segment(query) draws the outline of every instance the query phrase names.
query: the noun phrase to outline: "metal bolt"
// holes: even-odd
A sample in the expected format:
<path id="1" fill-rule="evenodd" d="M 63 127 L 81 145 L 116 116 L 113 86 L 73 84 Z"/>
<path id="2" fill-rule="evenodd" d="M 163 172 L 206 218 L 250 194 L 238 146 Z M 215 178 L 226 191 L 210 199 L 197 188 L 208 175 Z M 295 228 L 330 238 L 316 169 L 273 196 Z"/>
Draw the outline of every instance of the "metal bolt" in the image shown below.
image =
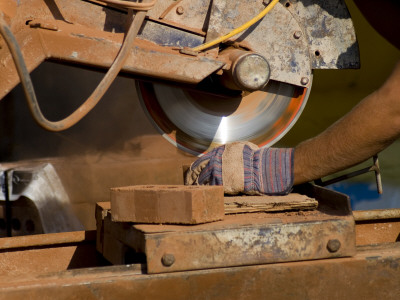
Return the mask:
<path id="1" fill-rule="evenodd" d="M 182 15 L 184 12 L 184 8 L 182 6 L 178 6 L 176 9 L 176 13 L 179 15 Z"/>
<path id="2" fill-rule="evenodd" d="M 270 0 L 263 0 L 263 4 L 265 5 L 267 5 L 272 1 Z"/>
<path id="3" fill-rule="evenodd" d="M 309 82 L 309 78 L 305 77 L 302 77 L 301 80 L 301 84 L 303 85 L 307 85 Z"/>
<path id="4" fill-rule="evenodd" d="M 302 33 L 301 31 L 297 31 L 294 33 L 294 37 L 295 39 L 299 39 L 301 37 Z"/>
<path id="5" fill-rule="evenodd" d="M 332 239 L 328 241 L 327 246 L 328 251 L 332 253 L 336 252 L 340 249 L 341 245 L 340 241 L 336 239 Z"/>
<path id="6" fill-rule="evenodd" d="M 167 267 L 169 267 L 174 264 L 175 260 L 175 258 L 173 254 L 166 254 L 168 253 L 164 254 L 161 260 L 163 265 Z"/>

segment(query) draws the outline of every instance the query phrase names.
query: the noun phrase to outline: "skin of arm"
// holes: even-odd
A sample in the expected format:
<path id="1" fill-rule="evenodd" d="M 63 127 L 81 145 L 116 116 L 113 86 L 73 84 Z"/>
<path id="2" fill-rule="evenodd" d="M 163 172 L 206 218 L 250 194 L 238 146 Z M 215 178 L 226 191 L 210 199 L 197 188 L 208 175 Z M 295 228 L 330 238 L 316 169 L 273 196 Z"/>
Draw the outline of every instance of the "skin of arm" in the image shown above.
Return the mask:
<path id="1" fill-rule="evenodd" d="M 395 140 L 400 137 L 400 62 L 398 62 L 391 75 L 380 89 L 371 94 L 364 99 L 350 112 L 322 133 L 316 137 L 301 143 L 295 148 L 294 157 L 294 185 L 299 184 L 320 178 L 352 166 L 364 161 L 387 147 Z M 400 49 L 400 24 L 398 19 L 400 11 L 400 2 L 396 0 L 353 0 L 365 17 L 374 28 L 393 45 Z"/>
<path id="2" fill-rule="evenodd" d="M 395 140 L 400 137 L 400 62 L 398 62 L 395 67 L 392 73 L 383 86 L 376 91 L 365 98 L 346 115 L 318 136 L 300 143 L 295 149 L 294 156 L 294 185 L 317 179 L 344 169 L 364 161 L 387 147 Z"/>

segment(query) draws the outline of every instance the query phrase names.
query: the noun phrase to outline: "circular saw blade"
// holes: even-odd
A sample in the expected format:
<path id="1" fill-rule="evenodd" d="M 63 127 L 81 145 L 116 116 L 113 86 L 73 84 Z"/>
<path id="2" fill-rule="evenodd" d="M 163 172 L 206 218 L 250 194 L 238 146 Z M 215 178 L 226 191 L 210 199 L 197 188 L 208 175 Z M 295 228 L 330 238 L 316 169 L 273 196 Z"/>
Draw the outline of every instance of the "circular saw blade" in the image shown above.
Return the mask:
<path id="1" fill-rule="evenodd" d="M 274 145 L 294 125 L 301 113 L 306 103 L 309 93 L 309 89 L 271 80 L 263 91 L 257 91 L 244 96 L 233 97 L 228 98 L 162 84 L 149 83 L 137 81 L 137 87 L 142 106 L 153 123 L 168 141 L 180 149 L 195 155 L 200 155 L 217 146 L 235 141 L 250 141 L 262 147 Z"/>

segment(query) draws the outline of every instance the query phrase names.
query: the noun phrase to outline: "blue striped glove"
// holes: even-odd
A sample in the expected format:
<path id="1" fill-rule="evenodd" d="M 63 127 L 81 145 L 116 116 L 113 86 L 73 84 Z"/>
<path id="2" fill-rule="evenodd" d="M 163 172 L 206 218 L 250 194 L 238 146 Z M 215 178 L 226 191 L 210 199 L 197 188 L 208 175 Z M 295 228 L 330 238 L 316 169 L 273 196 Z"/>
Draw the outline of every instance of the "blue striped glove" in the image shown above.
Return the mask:
<path id="1" fill-rule="evenodd" d="M 185 184 L 190 185 L 195 184 L 204 185 L 223 185 L 225 194 L 237 194 L 242 193 L 252 195 L 258 195 L 262 194 L 273 195 L 283 195 L 287 194 L 291 191 L 293 184 L 293 148 L 261 148 L 249 142 L 236 142 L 222 146 L 217 147 L 194 162 L 186 174 Z"/>

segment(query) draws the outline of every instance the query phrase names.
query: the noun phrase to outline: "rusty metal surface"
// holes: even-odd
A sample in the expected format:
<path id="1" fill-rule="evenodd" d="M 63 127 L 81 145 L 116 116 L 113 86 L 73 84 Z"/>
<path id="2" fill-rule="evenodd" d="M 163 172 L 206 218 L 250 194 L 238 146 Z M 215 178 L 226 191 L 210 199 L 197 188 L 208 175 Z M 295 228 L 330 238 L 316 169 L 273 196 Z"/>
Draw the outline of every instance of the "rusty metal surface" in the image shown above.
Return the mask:
<path id="1" fill-rule="evenodd" d="M 400 242 L 400 218 L 395 219 L 377 220 L 361 221 L 356 223 L 356 245 L 362 245 L 374 244 L 389 243 Z"/>
<path id="2" fill-rule="evenodd" d="M 29 32 L 22 32 L 18 34 L 18 41 L 21 46 L 22 44 L 22 50 L 28 70 L 31 71 L 33 70 L 45 60 L 45 53 L 44 53 L 41 45 L 40 40 L 37 34 Z M 13 89 L 19 82 L 19 78 L 13 61 L 8 49 L 4 43 L 0 48 L 0 100 Z"/>
<path id="3" fill-rule="evenodd" d="M 95 231 L 80 232 L 74 232 L 51 234 L 45 234 L 7 238 L 0 239 L 0 279 L 8 278 L 8 279 L 47 273 L 58 272 L 73 268 L 84 268 L 104 265 L 105 262 L 100 257 L 96 255 L 94 245 L 95 235 Z"/>
<path id="4" fill-rule="evenodd" d="M 300 25 L 288 10 L 282 5 L 278 3 L 262 20 L 240 34 L 232 38 L 233 41 L 248 47 L 253 51 L 265 57 L 270 65 L 271 71 L 271 79 L 300 86 L 311 87 L 311 75 L 312 73 L 307 40 L 303 37 L 295 38 L 294 33 L 303 31 Z M 207 37 L 207 40 L 211 40 L 217 37 L 228 33 L 246 22 L 250 20 L 265 8 L 263 2 L 250 0 L 242 1 L 230 1 L 220 0 L 218 1 L 213 1 L 212 6 Z M 302 84 L 302 78 L 309 78 L 308 82 Z"/>
<path id="5" fill-rule="evenodd" d="M 175 81 L 190 83 L 197 83 L 213 72 L 221 68 L 225 63 L 216 60 L 201 56 L 197 57 L 179 54 L 179 50 L 173 50 L 169 48 L 158 47 L 156 44 L 142 40 L 137 40 L 132 50 L 132 54 L 128 57 L 122 70 L 124 72 L 159 78 L 168 78 Z M 47 56 L 52 59 L 65 61 L 69 62 L 106 68 L 110 65 L 121 45 L 122 38 L 122 34 L 116 34 L 112 36 L 100 31 L 94 31 L 86 29 L 84 32 L 77 30 L 76 26 L 70 25 L 64 25 L 63 31 L 58 32 L 43 30 L 41 32 L 47 51 Z M 67 47 L 64 45 L 68 42 Z"/>
<path id="6" fill-rule="evenodd" d="M 23 2 L 11 13 L 8 7 L 6 11 L 6 16 L 13 14 L 10 18 L 11 28 L 15 35 L 21 48 L 29 71 L 31 71 L 46 59 L 51 59 L 104 68 L 108 68 L 111 64 L 121 46 L 123 35 L 123 28 L 126 22 L 126 13 L 109 9 L 82 1 L 57 1 L 58 5 L 51 2 L 36 0 Z M 220 68 L 225 64 L 210 58 L 189 56 L 180 54 L 178 50 L 163 47 L 166 39 L 171 45 L 182 42 L 182 46 L 189 46 L 192 40 L 195 46 L 201 42 L 195 35 L 158 24 L 153 24 L 158 30 L 148 30 L 159 33 L 152 38 L 161 43 L 161 47 L 149 41 L 144 46 L 139 42 L 132 51 L 132 55 L 127 61 L 123 71 L 158 78 L 162 77 L 181 82 L 197 83 L 210 74 Z M 13 62 L 7 47 L 1 47 L 0 52 L 0 98 L 6 95 L 19 81 Z M 156 40 L 164 31 L 163 40 Z"/>
<path id="7" fill-rule="evenodd" d="M 281 263 L 231 268 L 225 268 L 150 275 L 141 274 L 140 265 L 127 265 L 63 271 L 51 274 L 44 272 L 40 274 L 26 275 L 7 280 L 3 280 L 0 284 L 0 299 L 132 299 L 132 297 L 146 299 L 282 299 L 372 299 L 398 299 L 400 295 L 400 288 L 398 284 L 400 277 L 400 243 L 393 243 L 389 245 L 382 245 L 359 248 L 356 255 L 350 258 L 326 259 L 313 261 Z"/>
<path id="8" fill-rule="evenodd" d="M 147 269 L 148 273 L 159 273 L 185 270 L 214 268 L 219 267 L 234 266 L 316 259 L 331 257 L 351 256 L 355 254 L 354 227 L 350 217 L 343 220 L 326 220 L 322 221 L 292 224 L 267 224 L 244 227 L 215 230 L 207 232 L 190 232 L 145 234 L 146 244 Z M 165 254 L 174 255 L 175 263 L 166 266 L 161 260 Z M 332 251 L 327 248 L 328 242 L 335 239 L 340 241 L 341 247 Z"/>
<path id="9" fill-rule="evenodd" d="M 208 15 L 211 0 L 184 0 L 179 2 L 170 0 L 168 1 L 158 1 L 157 5 L 149 12 L 150 17 L 159 18 L 171 3 L 176 2 L 175 6 L 163 17 L 163 20 L 169 21 L 174 23 L 183 25 L 183 26 L 195 28 L 199 30 L 207 30 L 207 13 Z M 178 6 L 181 8 L 177 10 Z"/>
<path id="10" fill-rule="evenodd" d="M 112 222 L 110 214 L 105 206 L 105 212 L 97 214 L 98 230 L 111 235 L 116 239 L 140 253 L 146 253 L 147 273 L 172 272 L 176 271 L 247 265 L 288 261 L 307 260 L 334 257 L 350 256 L 355 254 L 355 243 L 354 220 L 346 205 L 348 199 L 340 194 L 328 192 L 329 198 L 322 197 L 324 191 L 317 195 L 323 189 L 315 187 L 316 191 L 316 197 L 320 205 L 318 210 L 309 212 L 265 214 L 260 213 L 252 214 L 226 215 L 223 221 L 193 226 L 163 225 L 147 225 Z M 97 240 L 102 244 L 103 250 L 107 245 L 105 239 L 100 236 Z M 173 257 L 173 262 L 165 264 L 165 255 Z M 326 205 L 327 202 L 335 202 L 339 205 L 335 208 Z"/>
<path id="11" fill-rule="evenodd" d="M 354 67 L 358 62 L 356 47 L 355 34 L 346 8 L 342 1 L 337 4 L 325 4 L 320 1 L 301 2 L 296 0 L 292 5 L 279 4 L 259 23 L 235 38 L 242 45 L 260 53 L 267 58 L 272 70 L 271 78 L 297 85 L 310 87 L 311 63 L 313 68 L 335 68 Z M 68 62 L 95 66 L 105 68 L 109 66 L 119 48 L 128 17 L 126 11 L 88 1 L 72 0 L 60 0 L 54 1 L 31 0 L 18 3 L 3 4 L 1 7 L 24 52 L 24 56 L 30 71 L 36 67 L 45 59 L 59 59 Z M 155 43 L 142 51 L 138 50 L 133 52 L 142 59 L 131 58 L 124 71 L 151 77 L 164 78 L 175 81 L 195 83 L 222 67 L 224 63 L 213 59 L 214 54 L 210 53 L 208 58 L 197 58 L 178 55 L 168 55 L 162 50 L 163 46 L 192 46 L 200 44 L 208 25 L 207 39 L 225 33 L 249 20 L 264 8 L 264 4 L 253 0 L 241 1 L 214 1 L 211 8 L 209 0 L 186 0 L 179 3 L 179 14 L 173 8 L 158 23 L 159 18 L 174 1 L 159 1 L 151 12 L 142 37 Z M 0 50 L 1 72 L 0 98 L 2 97 L 19 82 L 6 46 Z M 56 48 L 53 44 L 59 44 L 64 51 Z M 54 34 L 46 34 L 47 30 Z"/>
<path id="12" fill-rule="evenodd" d="M 53 22 L 58 25 L 59 31 L 48 30 L 40 28 L 28 29 L 16 35 L 24 51 L 25 60 L 29 71 L 31 71 L 46 59 L 61 61 L 104 68 L 108 68 L 111 64 L 121 46 L 123 35 L 107 33 L 60 22 Z M 136 42 L 136 44 L 121 71 L 125 72 L 159 78 L 167 78 L 171 80 L 189 83 L 197 83 L 210 74 L 221 68 L 225 63 L 204 57 L 196 57 L 179 54 L 179 50 L 159 49 L 162 51 L 154 51 L 157 45 L 149 42 Z M 8 49 L 4 47 L 0 52 L 1 65 L 0 97 L 8 93 L 19 81 L 15 68 Z M 25 36 L 29 43 L 24 41 L 20 36 Z"/>
<path id="13" fill-rule="evenodd" d="M 400 209 L 396 208 L 392 208 L 394 209 L 381 209 L 371 210 L 357 211 L 353 211 L 353 214 L 356 221 L 366 221 L 377 220 L 396 219 L 400 219 Z"/>
<path id="14" fill-rule="evenodd" d="M 36 235 L 15 237 L 1 238 L 0 241 L 0 250 L 21 250 L 25 248 L 37 247 L 46 246 L 46 247 L 51 246 L 81 243 L 84 242 L 94 242 L 96 233 L 93 229 L 93 231 L 80 231 L 60 233 L 40 234 Z"/>
<path id="15" fill-rule="evenodd" d="M 334 1 L 316 0 L 311 1 L 309 0 L 281 0 L 282 3 L 302 25 L 303 31 L 308 41 L 310 53 L 310 57 L 313 69 L 335 69 L 356 68 L 360 68 L 360 58 L 357 40 L 350 14 L 346 6 L 345 1 L 341 0 Z"/>

